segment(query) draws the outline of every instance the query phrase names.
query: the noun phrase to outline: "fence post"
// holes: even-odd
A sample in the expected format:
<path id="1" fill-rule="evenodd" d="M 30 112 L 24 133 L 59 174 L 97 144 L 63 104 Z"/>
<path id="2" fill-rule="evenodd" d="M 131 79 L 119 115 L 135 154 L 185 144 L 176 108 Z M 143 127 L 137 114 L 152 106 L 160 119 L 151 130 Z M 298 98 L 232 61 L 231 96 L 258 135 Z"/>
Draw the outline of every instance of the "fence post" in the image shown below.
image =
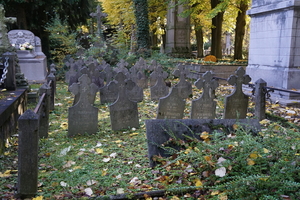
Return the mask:
<path id="1" fill-rule="evenodd" d="M 50 110 L 54 110 L 55 99 L 56 89 L 56 78 L 54 74 L 52 73 L 50 73 L 47 77 L 47 82 L 51 81 L 50 80 L 52 81 L 51 88 L 50 103 Z"/>
<path id="2" fill-rule="evenodd" d="M 267 85 L 267 83 L 262 79 L 258 79 L 255 83 L 255 116 L 260 120 L 262 120 L 266 118 L 265 114 L 266 104 L 265 88 Z"/>
<path id="3" fill-rule="evenodd" d="M 39 90 L 40 98 L 45 92 L 45 96 L 41 106 L 41 108 L 38 114 L 39 114 L 39 137 L 42 138 L 47 138 L 48 136 L 49 124 L 49 120 L 50 102 L 51 92 L 51 88 L 48 84 L 44 83 L 40 88 Z"/>
<path id="4" fill-rule="evenodd" d="M 19 129 L 18 152 L 18 176 L 17 191 L 16 198 L 28 198 L 33 197 L 37 193 L 38 175 L 38 143 L 39 139 L 38 132 L 38 115 L 31 110 L 27 110 L 26 112 L 19 117 L 18 122 Z"/>

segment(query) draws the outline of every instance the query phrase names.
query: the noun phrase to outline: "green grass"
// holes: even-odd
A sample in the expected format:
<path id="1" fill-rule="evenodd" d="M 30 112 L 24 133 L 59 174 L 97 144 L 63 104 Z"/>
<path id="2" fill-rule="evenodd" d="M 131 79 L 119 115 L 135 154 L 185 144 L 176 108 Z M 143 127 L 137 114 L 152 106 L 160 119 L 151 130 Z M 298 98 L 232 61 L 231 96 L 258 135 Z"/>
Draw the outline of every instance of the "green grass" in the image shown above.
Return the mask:
<path id="1" fill-rule="evenodd" d="M 81 135 L 71 138 L 67 137 L 67 128 L 68 107 L 72 106 L 74 96 L 68 91 L 66 83 L 58 82 L 57 87 L 56 103 L 55 110 L 50 113 L 50 127 L 48 139 L 40 139 L 39 164 L 39 184 L 37 196 L 42 196 L 46 199 L 64 199 L 68 198 L 75 199 L 89 197 L 86 193 L 90 188 L 93 192 L 92 196 L 116 195 L 122 191 L 128 194 L 133 194 L 137 192 L 161 190 L 174 191 L 167 194 L 163 199 L 170 199 L 174 196 L 184 199 L 219 199 L 223 196 L 230 198 L 231 189 L 230 184 L 240 188 L 239 193 L 234 193 L 235 197 L 239 195 L 247 197 L 250 190 L 247 185 L 247 181 L 255 186 L 256 191 L 252 192 L 253 199 L 259 199 L 261 190 L 270 189 L 276 190 L 277 199 L 281 199 L 280 195 L 292 195 L 284 192 L 281 186 L 290 186 L 299 190 L 299 155 L 299 135 L 291 129 L 287 129 L 276 123 L 268 121 L 263 125 L 262 136 L 251 137 L 242 132 L 237 132 L 238 137 L 229 141 L 223 136 L 212 138 L 215 143 L 185 143 L 186 148 L 190 149 L 189 153 L 185 151 L 178 152 L 176 159 L 161 159 L 162 164 L 153 169 L 149 167 L 149 161 L 147 155 L 147 143 L 144 119 L 156 119 L 157 102 L 150 101 L 149 88 L 144 92 L 145 100 L 138 104 L 140 123 L 140 128 L 120 131 L 111 131 L 108 105 L 101 105 L 98 97 L 95 104 L 99 111 L 99 131 L 93 135 Z M 10 140 L 5 156 L 0 157 L 0 190 L 3 199 L 12 199 L 17 181 L 17 152 L 17 137 L 13 136 Z M 217 169 L 216 160 L 221 157 L 227 158 L 226 168 L 231 173 L 224 178 L 216 177 L 213 172 Z M 258 164 L 252 166 L 247 164 L 247 159 L 252 151 L 258 151 L 264 157 L 254 161 Z M 277 180 L 276 184 L 266 187 L 260 179 L 271 175 L 273 180 Z M 227 87 L 219 87 L 217 95 L 220 100 L 230 92 Z M 218 101 L 218 119 L 222 116 L 223 103 Z M 190 98 L 185 113 L 185 118 L 189 118 Z M 229 149 L 228 144 L 236 144 L 235 142 L 241 145 Z M 263 155 L 263 148 L 267 149 L 272 153 Z M 218 150 L 221 148 L 228 149 L 227 153 Z M 200 92 L 195 92 L 193 98 L 197 98 Z M 278 178 L 287 181 L 285 185 Z M 270 166 L 263 171 L 261 167 Z M 210 160 L 203 156 L 211 156 Z M 277 170 L 272 165 L 284 171 Z M 200 180 L 202 187 L 198 186 Z M 299 198 L 294 194 L 294 199 Z M 291 169 L 290 164 L 294 164 Z"/>

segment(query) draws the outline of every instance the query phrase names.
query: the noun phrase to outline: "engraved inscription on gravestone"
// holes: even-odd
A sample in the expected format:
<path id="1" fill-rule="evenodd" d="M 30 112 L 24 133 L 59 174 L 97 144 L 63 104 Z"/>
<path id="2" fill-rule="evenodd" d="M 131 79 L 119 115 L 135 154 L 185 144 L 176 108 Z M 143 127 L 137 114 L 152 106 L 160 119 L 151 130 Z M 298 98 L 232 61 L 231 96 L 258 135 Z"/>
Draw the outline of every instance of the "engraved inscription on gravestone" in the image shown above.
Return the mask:
<path id="1" fill-rule="evenodd" d="M 79 79 L 79 83 L 74 83 L 70 89 L 71 92 L 75 94 L 80 93 L 80 97 L 78 102 L 73 106 L 69 108 L 68 121 L 68 136 L 70 137 L 74 136 L 78 134 L 93 134 L 97 132 L 98 130 L 98 108 L 92 106 L 90 101 L 90 99 L 85 97 L 92 95 L 91 93 L 93 93 L 91 88 L 97 87 L 93 82 L 92 84 L 87 74 L 83 74 Z M 96 96 L 95 92 L 93 95 Z"/>
<path id="2" fill-rule="evenodd" d="M 241 119 L 246 118 L 247 111 L 248 105 L 248 96 L 243 93 L 242 86 L 244 84 L 248 84 L 251 80 L 250 76 L 245 74 L 245 69 L 244 71 L 243 67 L 239 67 L 236 71 L 236 75 L 231 75 L 227 80 L 230 85 L 234 85 L 235 87 L 233 93 L 225 98 L 225 100 L 224 119 Z"/>
<path id="3" fill-rule="evenodd" d="M 204 75 L 203 73 L 202 79 L 200 78 L 195 82 L 195 86 L 199 89 L 203 89 L 202 95 L 197 99 L 192 101 L 191 112 L 191 118 L 194 119 L 214 119 L 216 114 L 216 101 L 214 101 L 215 95 L 215 90 L 218 86 L 218 82 L 214 79 L 213 80 L 213 76 L 211 72 L 207 71 Z"/>
<path id="4" fill-rule="evenodd" d="M 182 119 L 185 107 L 185 100 L 181 97 L 179 96 L 178 92 L 178 88 L 172 88 L 170 94 L 167 96 L 159 99 L 159 102 L 157 114 L 157 119 Z"/>

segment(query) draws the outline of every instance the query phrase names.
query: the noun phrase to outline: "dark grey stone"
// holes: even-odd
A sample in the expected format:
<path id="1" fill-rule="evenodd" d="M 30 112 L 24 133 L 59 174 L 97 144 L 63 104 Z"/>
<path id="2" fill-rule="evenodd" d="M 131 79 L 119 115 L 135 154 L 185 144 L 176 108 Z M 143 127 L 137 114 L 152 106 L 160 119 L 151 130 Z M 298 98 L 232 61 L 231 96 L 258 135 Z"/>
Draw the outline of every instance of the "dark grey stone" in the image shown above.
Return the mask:
<path id="1" fill-rule="evenodd" d="M 185 107 L 185 100 L 181 97 L 179 95 L 178 90 L 180 89 L 176 88 L 172 88 L 170 94 L 167 96 L 159 99 L 158 109 L 157 114 L 157 119 L 182 119 Z"/>
<path id="2" fill-rule="evenodd" d="M 169 88 L 166 85 L 164 81 L 164 79 L 166 79 L 168 75 L 166 72 L 164 72 L 160 66 L 158 66 L 155 71 L 150 74 L 150 84 L 151 86 L 154 81 L 156 82 L 155 85 L 150 88 L 151 98 L 151 100 L 159 100 L 159 98 L 167 96 L 169 92 Z"/>
<path id="3" fill-rule="evenodd" d="M 181 148 L 177 145 L 173 144 L 166 144 L 167 141 L 174 137 L 179 140 L 187 141 L 188 137 L 197 139 L 202 142 L 200 137 L 201 133 L 205 131 L 211 134 L 216 131 L 221 132 L 228 131 L 227 135 L 233 131 L 234 131 L 233 125 L 236 124 L 241 125 L 244 130 L 250 133 L 256 134 L 260 131 L 260 127 L 259 120 L 253 119 L 242 119 L 238 120 L 232 119 L 170 119 L 158 119 L 154 120 L 146 120 L 146 131 L 148 147 L 148 155 L 150 163 L 150 167 L 154 167 L 157 163 L 152 159 L 154 155 L 165 157 L 171 156 L 173 153 L 167 151 L 166 148 L 170 147 L 171 148 L 179 150 Z M 164 144 L 164 146 L 161 145 Z"/>
<path id="4" fill-rule="evenodd" d="M 109 106 L 110 112 L 111 126 L 114 131 L 123 129 L 127 129 L 130 127 L 134 127 L 138 129 L 139 125 L 138 111 L 137 102 L 130 101 L 126 94 L 126 90 L 128 89 L 129 90 L 133 88 L 135 84 L 131 81 L 126 81 L 126 76 L 122 73 L 121 72 L 116 75 L 116 82 L 108 87 L 117 87 L 118 89 L 118 99 L 113 104 Z"/>
<path id="5" fill-rule="evenodd" d="M 218 82 L 214 79 L 213 80 L 213 76 L 211 72 L 205 72 L 207 73 L 203 74 L 202 79 L 200 78 L 195 82 L 195 86 L 199 89 L 203 89 L 202 95 L 197 99 L 192 101 L 191 112 L 191 118 L 194 119 L 215 119 L 216 113 L 216 107 L 215 94 L 215 90 L 218 86 Z"/>
<path id="6" fill-rule="evenodd" d="M 83 74 L 79 79 L 79 83 L 76 83 L 72 85 L 71 91 L 76 95 L 76 93 L 80 93 L 80 97 L 77 103 L 73 106 L 69 108 L 68 123 L 68 136 L 70 137 L 74 136 L 78 134 L 95 134 L 98 130 L 98 108 L 94 107 L 90 99 L 95 98 L 96 92 L 93 88 L 98 88 L 95 84 L 91 82 L 87 74 Z"/>
<path id="7" fill-rule="evenodd" d="M 230 85 L 234 85 L 235 87 L 233 93 L 225 98 L 225 106 L 223 119 L 242 119 L 246 118 L 248 106 L 248 96 L 243 93 L 242 89 L 242 85 L 244 84 L 248 84 L 251 80 L 250 76 L 245 74 L 245 70 L 241 67 L 240 67 L 235 71 L 236 75 L 231 75 L 227 80 Z"/>
<path id="8" fill-rule="evenodd" d="M 179 96 L 183 98 L 187 98 L 191 96 L 192 94 L 192 87 L 191 83 L 185 80 L 187 76 L 190 72 L 189 70 L 185 69 L 185 66 L 181 64 L 180 63 L 177 67 L 179 68 L 173 72 L 173 75 L 180 78 L 180 79 L 179 83 L 174 86 L 174 87 L 178 88 L 178 92 Z"/>

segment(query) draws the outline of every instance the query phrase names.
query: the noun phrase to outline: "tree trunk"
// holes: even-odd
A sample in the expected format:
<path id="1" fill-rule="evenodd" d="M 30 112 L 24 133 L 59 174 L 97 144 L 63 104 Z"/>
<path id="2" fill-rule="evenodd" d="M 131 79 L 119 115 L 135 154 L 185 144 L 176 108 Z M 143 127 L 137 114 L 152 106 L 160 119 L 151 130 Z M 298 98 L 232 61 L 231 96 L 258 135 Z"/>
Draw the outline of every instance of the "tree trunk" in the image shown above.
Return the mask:
<path id="1" fill-rule="evenodd" d="M 243 42 L 245 33 L 246 19 L 246 12 L 248 9 L 248 3 L 242 1 L 239 6 L 240 11 L 238 13 L 236 20 L 235 38 L 234 49 L 234 59 L 243 59 L 243 56 L 242 52 L 243 48 Z"/>
<path id="2" fill-rule="evenodd" d="M 223 18 L 224 12 L 219 12 L 212 20 L 212 26 L 213 26 L 211 31 L 212 33 L 212 39 L 211 50 L 211 54 L 217 57 L 218 58 L 222 58 L 222 28 Z M 211 0 L 211 5 L 212 9 L 216 7 L 220 1 L 221 0 Z"/>
<path id="3" fill-rule="evenodd" d="M 203 32 L 202 28 L 199 28 L 195 29 L 196 38 L 197 48 L 197 58 L 200 58 L 204 56 L 203 47 Z"/>
<path id="4" fill-rule="evenodd" d="M 150 39 L 149 28 L 148 9 L 148 7 L 147 0 L 134 0 L 135 14 L 137 29 L 137 36 L 138 50 L 139 54 L 144 55 L 142 56 L 149 57 L 150 55 L 150 47 L 149 42 L 150 44 L 149 37 Z"/>

